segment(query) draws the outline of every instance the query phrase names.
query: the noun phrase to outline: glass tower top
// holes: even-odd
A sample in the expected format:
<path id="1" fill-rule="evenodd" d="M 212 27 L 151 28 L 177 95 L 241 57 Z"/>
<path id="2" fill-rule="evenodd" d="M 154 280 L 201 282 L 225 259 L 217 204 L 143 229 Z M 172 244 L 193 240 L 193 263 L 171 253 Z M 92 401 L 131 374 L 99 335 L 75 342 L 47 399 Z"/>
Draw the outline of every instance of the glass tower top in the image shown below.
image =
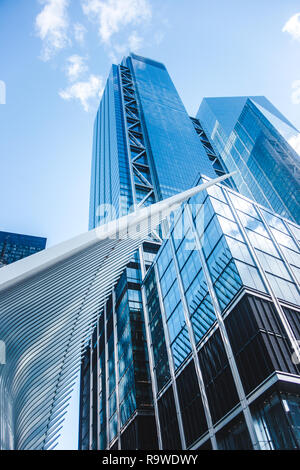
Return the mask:
<path id="1" fill-rule="evenodd" d="M 229 171 L 238 170 L 234 180 L 239 191 L 246 196 L 273 210 L 277 213 L 294 221 L 299 224 L 300 220 L 300 171 L 299 167 L 300 157 L 288 143 L 289 139 L 298 133 L 297 129 L 263 96 L 244 97 L 205 98 L 201 104 L 197 116 L 208 136 L 213 142 L 219 152 L 223 163 Z"/>
<path id="2" fill-rule="evenodd" d="M 162 64 L 148 60 L 132 54 L 127 60 L 133 70 L 142 111 L 149 144 L 155 169 L 159 197 L 164 198 L 182 190 L 188 189 L 195 182 L 197 175 L 201 172 L 212 177 L 216 176 L 196 134 L 192 123 L 173 83 L 166 69 Z"/>
<path id="3" fill-rule="evenodd" d="M 123 59 L 122 64 L 112 66 L 95 121 L 94 134 L 90 204 L 90 230 L 99 223 L 99 205 L 108 204 L 113 206 L 114 217 L 128 213 L 130 206 L 145 195 L 148 187 L 152 187 L 154 196 L 150 202 L 165 198 L 177 192 L 190 188 L 201 173 L 213 178 L 216 174 L 198 137 L 191 120 L 164 65 L 146 58 L 132 54 L 128 57 Z M 137 181 L 139 186 L 138 194 L 134 194 L 133 186 Z M 130 167 L 134 161 L 134 168 Z"/>

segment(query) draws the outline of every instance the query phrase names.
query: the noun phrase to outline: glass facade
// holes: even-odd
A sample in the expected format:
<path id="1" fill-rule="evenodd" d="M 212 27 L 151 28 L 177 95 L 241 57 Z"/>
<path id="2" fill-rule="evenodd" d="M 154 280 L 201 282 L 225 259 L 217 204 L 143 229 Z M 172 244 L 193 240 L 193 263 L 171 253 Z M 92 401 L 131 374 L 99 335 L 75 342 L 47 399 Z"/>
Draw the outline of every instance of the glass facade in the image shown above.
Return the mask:
<path id="1" fill-rule="evenodd" d="M 127 60 L 134 76 L 146 132 L 147 142 L 151 150 L 151 160 L 159 199 L 167 197 L 191 187 L 200 172 L 210 177 L 214 177 L 215 173 L 195 132 L 193 124 L 190 119 L 167 71 L 163 64 L 132 54 Z"/>
<path id="2" fill-rule="evenodd" d="M 253 416 L 255 425 L 259 438 L 260 448 L 264 450 L 296 449 L 300 449 L 300 395 L 293 394 L 280 391 L 274 391 L 262 401 L 256 403 L 253 407 Z"/>
<path id="3" fill-rule="evenodd" d="M 220 154 L 222 162 L 229 171 L 238 171 L 233 178 L 239 192 L 250 198 L 299 224 L 300 220 L 300 157 L 288 143 L 290 137 L 299 133 L 296 128 L 263 96 L 255 96 L 251 97 L 205 98 L 202 102 L 197 115 L 202 126 Z"/>
<path id="4" fill-rule="evenodd" d="M 108 447 L 112 448 L 120 435 L 120 429 L 125 432 L 128 424 L 139 410 L 139 427 L 143 428 L 141 419 L 145 418 L 148 425 L 152 426 L 154 434 L 141 440 L 135 440 L 134 447 L 155 445 L 156 440 L 152 404 L 152 397 L 146 344 L 144 331 L 143 312 L 140 285 L 141 281 L 140 270 L 137 260 L 133 260 L 122 275 L 100 318 L 82 364 L 81 387 L 81 432 L 81 448 L 90 449 L 104 449 Z M 86 422 L 91 419 L 90 430 Z M 122 438 L 126 442 L 129 437 L 123 437 L 122 431 Z M 89 395 L 86 390 L 92 391 Z"/>
<path id="5" fill-rule="evenodd" d="M 197 177 L 201 173 L 213 178 L 216 173 L 188 115 L 169 75 L 163 64 L 132 54 L 117 66 L 113 64 L 95 120 L 94 129 L 90 196 L 90 212 L 89 228 L 92 229 L 111 218 L 115 218 L 127 214 L 132 206 L 141 202 L 147 197 L 149 203 L 168 197 L 174 193 L 188 189 L 195 183 Z"/>
<path id="6" fill-rule="evenodd" d="M 235 161 L 241 171 L 237 176 L 200 194 L 179 210 L 171 220 L 150 236 L 128 265 L 102 311 L 82 362 L 81 375 L 79 448 L 84 449 L 238 449 L 298 448 L 299 417 L 295 404 L 299 398 L 299 371 L 292 359 L 295 342 L 300 339 L 299 314 L 299 228 L 291 215 L 296 206 L 284 204 L 284 191 L 267 194 L 276 182 L 263 177 L 263 171 L 251 173 L 250 161 L 257 159 L 244 153 L 244 160 Z M 189 118 L 164 64 L 132 54 L 111 70 L 95 121 L 90 202 L 90 229 L 129 212 L 132 207 L 146 206 L 205 180 L 235 170 L 222 145 L 231 134 L 247 100 L 235 100 L 231 107 L 231 116 L 220 105 L 223 129 L 215 124 L 215 116 L 208 108 L 196 118 Z M 254 104 L 250 102 L 252 115 L 248 118 L 259 133 L 267 127 L 270 140 L 275 131 L 269 121 L 274 109 L 268 105 L 260 128 Z M 285 393 L 289 398 L 291 417 L 278 406 L 265 419 L 265 399 L 271 402 Z M 285 440 L 277 438 L 277 427 L 285 419 Z"/>
<path id="7" fill-rule="evenodd" d="M 110 219 L 119 217 L 128 213 L 129 209 L 133 203 L 130 179 L 130 170 L 128 160 L 126 139 L 122 104 L 121 97 L 121 87 L 119 77 L 118 67 L 113 65 L 110 73 L 96 117 L 94 125 L 92 163 L 90 194 L 89 225 L 90 230 Z"/>
<path id="8" fill-rule="evenodd" d="M 175 88 L 165 67 L 160 63 L 131 54 L 117 66 L 113 64 L 95 121 L 92 163 L 89 228 L 93 229 L 109 220 L 127 214 L 132 207 L 145 206 L 190 187 L 200 172 L 210 177 L 215 177 L 216 173 Z M 81 417 L 80 448 L 103 449 L 133 445 L 133 433 L 127 429 L 139 429 L 139 433 L 143 435 L 143 423 L 155 427 L 151 382 L 147 354 L 143 307 L 140 287 L 143 275 L 152 263 L 161 243 L 160 234 L 154 233 L 136 255 L 122 276 L 102 315 L 95 338 L 91 340 L 82 364 L 81 395 Z M 163 345 L 163 334 L 160 323 L 156 324 L 157 312 L 153 311 L 151 327 L 157 336 L 155 340 Z M 150 446 L 146 438 L 142 441 L 135 442 L 135 446 Z M 174 337 L 174 348 L 180 351 L 180 340 Z M 111 327 L 113 320 L 111 315 L 116 315 L 115 330 Z M 151 438 L 152 445 L 157 442 L 155 431 Z M 156 360 L 163 363 L 163 358 L 158 354 Z M 159 379 L 164 382 L 164 372 Z M 98 351 L 102 343 L 100 356 Z"/>
<path id="9" fill-rule="evenodd" d="M 2 267 L 45 249 L 46 245 L 46 238 L 18 234 L 0 231 L 0 267 Z"/>
<path id="10" fill-rule="evenodd" d="M 154 358 L 153 369 L 157 402 L 169 402 L 171 394 L 178 426 L 184 436 L 179 443 L 182 448 L 201 448 L 207 443 L 215 449 L 299 449 L 299 365 L 292 358 L 295 341 L 299 340 L 300 299 L 295 267 L 299 251 L 299 233 L 296 225 L 222 185 L 213 187 L 190 200 L 177 214 L 170 231 L 144 280 L 143 287 L 146 296 L 151 337 L 151 350 Z M 162 448 L 168 448 L 170 436 L 162 432 Z M 158 406 L 159 419 L 166 419 Z M 284 402 L 284 392 L 289 398 Z"/>

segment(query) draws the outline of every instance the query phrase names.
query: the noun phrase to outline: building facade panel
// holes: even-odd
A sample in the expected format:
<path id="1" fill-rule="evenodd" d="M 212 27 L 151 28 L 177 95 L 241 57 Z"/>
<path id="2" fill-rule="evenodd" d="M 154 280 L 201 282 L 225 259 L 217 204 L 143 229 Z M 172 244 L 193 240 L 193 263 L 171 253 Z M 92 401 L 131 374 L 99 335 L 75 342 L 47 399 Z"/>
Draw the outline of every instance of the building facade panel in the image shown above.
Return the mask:
<path id="1" fill-rule="evenodd" d="M 188 448 L 200 448 L 215 438 L 218 449 L 233 449 L 298 448 L 299 430 L 295 424 L 299 418 L 299 412 L 294 404 L 299 401 L 299 366 L 293 358 L 294 346 L 299 334 L 299 296 L 296 280 L 291 274 L 291 265 L 284 254 L 286 248 L 297 254 L 296 242 L 289 234 L 297 232 L 297 227 L 287 220 L 270 212 L 228 188 L 219 186 L 212 188 L 190 201 L 191 218 L 185 217 L 187 208 L 179 209 L 169 235 L 163 244 L 154 262 L 159 276 L 153 277 L 154 266 L 150 268 L 143 285 L 151 309 L 151 300 L 161 292 L 164 309 L 155 308 L 156 315 L 164 316 L 169 332 L 163 344 L 166 349 L 170 348 L 175 369 L 181 416 L 184 424 L 185 441 Z M 185 300 L 187 304 L 196 342 L 200 367 L 203 379 L 202 390 L 212 421 L 209 434 L 204 411 L 199 400 L 198 411 L 203 410 L 197 426 L 193 430 L 193 420 L 187 425 L 186 417 L 188 412 L 183 396 L 189 397 L 191 410 L 195 399 L 191 396 L 192 390 L 201 390 L 186 379 L 196 365 L 192 353 L 192 342 L 183 313 Z M 283 416 L 283 406 L 266 421 L 271 428 L 264 431 L 269 437 L 268 445 L 262 436 L 261 397 L 265 396 L 272 401 L 274 383 L 279 394 L 288 393 L 292 411 Z M 158 393 L 161 401 L 168 388 L 171 376 L 167 376 Z M 229 358 L 222 333 L 223 323 L 233 356 Z M 166 369 L 165 364 L 157 363 L 153 372 L 157 379 Z M 211 297 L 215 298 L 223 318 L 221 323 Z M 242 411 L 247 407 L 251 420 L 251 429 Z M 195 242 L 195 233 L 201 241 L 201 257 Z M 205 265 L 209 273 L 211 288 L 203 275 Z M 199 304 L 200 310 L 196 323 L 192 321 Z M 285 437 L 280 438 L 283 419 Z M 152 344 L 155 356 L 156 342 L 152 336 Z M 178 287 L 181 282 L 184 288 L 182 293 Z M 255 440 L 249 433 L 254 430 Z M 239 381 L 235 380 L 237 370 Z M 292 256 L 289 261 L 296 262 Z M 177 263 L 179 270 L 174 269 Z"/>
<path id="2" fill-rule="evenodd" d="M 221 161 L 229 171 L 237 170 L 237 174 L 233 178 L 238 191 L 250 198 L 299 224 L 300 220 L 300 183 L 299 156 L 296 152 L 287 142 L 291 136 L 299 134 L 297 130 L 265 97 L 251 97 L 205 98 L 200 106 L 197 116 L 203 128 L 216 147 L 221 157 Z"/>
<path id="3" fill-rule="evenodd" d="M 131 207 L 146 206 L 184 189 L 190 188 L 197 175 L 201 171 L 211 177 L 215 177 L 217 173 L 213 168 L 200 140 L 165 67 L 157 62 L 131 54 L 120 65 L 112 67 L 95 121 L 92 166 L 90 208 L 90 229 L 129 212 Z M 149 366 L 149 351 L 146 341 L 148 328 L 155 335 L 154 342 L 161 345 L 159 351 L 153 347 L 154 361 L 158 369 L 164 364 L 164 368 L 156 380 L 158 389 L 164 386 L 170 373 L 164 341 L 164 332 L 161 318 L 158 314 L 159 306 L 158 297 L 153 297 L 153 311 L 149 310 L 151 321 L 145 328 L 144 311 L 140 288 L 143 276 L 155 257 L 161 242 L 160 233 L 155 233 L 134 257 L 119 281 L 113 296 L 106 305 L 106 319 L 105 336 L 98 327 L 98 336 L 95 341 L 91 340 L 92 349 L 98 349 L 101 336 L 105 344 L 102 354 L 105 367 L 100 365 L 98 384 L 104 381 L 104 390 L 101 395 L 101 402 L 90 404 L 91 413 L 95 413 L 96 405 L 101 409 L 100 425 L 95 416 L 90 419 L 90 431 L 89 448 L 109 448 L 122 446 L 122 436 L 128 425 L 142 433 L 140 416 L 154 417 L 151 381 Z M 181 335 L 177 335 L 172 346 L 178 357 L 178 365 L 182 356 L 182 345 L 187 334 L 186 328 Z M 89 386 L 94 388 L 90 398 L 97 398 L 95 376 L 99 367 L 91 365 Z M 115 312 L 115 332 L 112 326 L 111 311 Z M 89 384 L 81 379 L 82 387 Z M 130 437 L 123 442 L 132 442 Z M 172 154 L 172 165 L 168 164 Z M 174 289 L 168 293 L 170 299 Z M 96 439 L 97 433 L 101 438 Z"/>
<path id="4" fill-rule="evenodd" d="M 164 65 L 160 63 L 132 54 L 128 60 L 134 76 L 149 146 L 155 170 L 156 182 L 159 198 L 165 198 L 177 192 L 190 188 L 193 184 L 199 171 L 210 177 L 214 177 L 215 173 L 195 132 L 194 127 L 187 113 L 175 87 Z"/>
<path id="5" fill-rule="evenodd" d="M 90 214 L 90 228 L 128 212 L 131 206 L 146 206 L 205 180 L 238 169 L 238 173 L 226 182 L 197 195 L 147 240 L 131 260 L 107 302 L 83 360 L 81 372 L 81 419 L 89 422 L 81 425 L 80 448 L 99 449 L 186 449 L 232 449 L 297 448 L 299 411 L 295 405 L 299 398 L 299 368 L 293 356 L 299 337 L 299 228 L 294 222 L 298 218 L 294 194 L 297 200 L 298 177 L 295 169 L 296 155 L 277 131 L 279 124 L 291 129 L 290 123 L 263 97 L 243 97 L 232 100 L 228 109 L 226 100 L 204 101 L 196 118 L 189 118 L 164 64 L 132 54 L 112 69 L 95 122 Z M 285 188 L 279 179 L 278 167 L 290 180 Z M 112 204 L 112 211 L 100 208 L 101 204 Z M 284 405 L 283 394 L 288 394 L 290 406 Z M 262 396 L 273 405 L 264 409 Z M 284 420 L 284 437 L 280 437 L 281 420 Z"/>

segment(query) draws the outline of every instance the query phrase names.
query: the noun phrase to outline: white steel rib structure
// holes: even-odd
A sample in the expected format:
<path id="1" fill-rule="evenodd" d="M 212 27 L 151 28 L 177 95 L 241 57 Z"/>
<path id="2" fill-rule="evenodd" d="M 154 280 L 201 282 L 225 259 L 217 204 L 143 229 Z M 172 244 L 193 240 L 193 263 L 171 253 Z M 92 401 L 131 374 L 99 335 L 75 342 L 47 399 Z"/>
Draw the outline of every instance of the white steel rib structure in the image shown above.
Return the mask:
<path id="1" fill-rule="evenodd" d="M 201 191 L 232 175 L 226 175 L 121 218 L 75 238 L 0 269 L 0 341 L 6 346 L 6 364 L 0 364 L 0 449 L 50 449 L 55 446 L 64 418 L 86 341 L 89 337 L 107 299 L 124 268 L 134 253 L 152 230 L 157 226 L 179 205 Z"/>

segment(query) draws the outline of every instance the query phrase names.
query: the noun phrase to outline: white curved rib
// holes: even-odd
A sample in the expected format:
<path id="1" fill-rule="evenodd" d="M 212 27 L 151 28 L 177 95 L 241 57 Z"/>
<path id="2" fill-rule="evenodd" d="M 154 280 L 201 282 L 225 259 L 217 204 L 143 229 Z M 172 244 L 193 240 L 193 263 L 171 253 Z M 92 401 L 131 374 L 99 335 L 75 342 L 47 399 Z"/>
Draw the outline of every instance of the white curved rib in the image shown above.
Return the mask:
<path id="1" fill-rule="evenodd" d="M 186 200 L 213 185 L 231 176 L 225 175 L 148 207 L 140 209 L 132 214 L 114 221 L 89 232 L 0 269 L 0 340 L 5 342 L 7 363 L 0 366 L 0 449 L 44 449 L 51 448 L 55 445 L 71 392 L 74 378 L 78 372 L 85 344 L 104 305 L 119 277 L 134 253 L 152 230 L 178 206 Z"/>

